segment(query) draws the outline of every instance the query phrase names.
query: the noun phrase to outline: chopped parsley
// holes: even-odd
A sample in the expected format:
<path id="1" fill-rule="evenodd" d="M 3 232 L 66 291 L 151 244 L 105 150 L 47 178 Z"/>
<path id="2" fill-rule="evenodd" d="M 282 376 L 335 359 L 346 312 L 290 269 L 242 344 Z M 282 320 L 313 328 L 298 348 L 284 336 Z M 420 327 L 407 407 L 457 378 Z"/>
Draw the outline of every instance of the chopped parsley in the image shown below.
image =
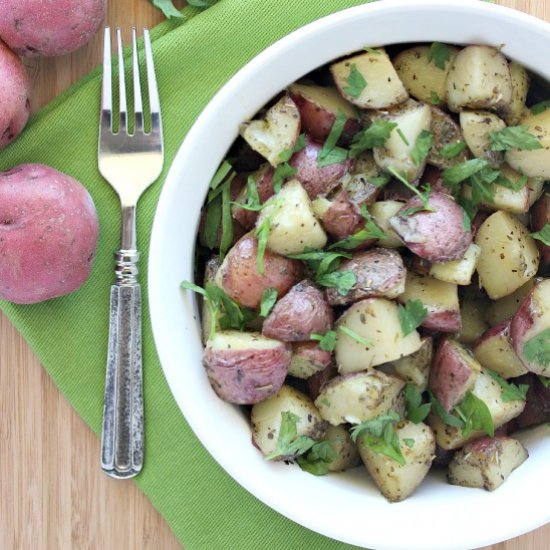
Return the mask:
<path id="1" fill-rule="evenodd" d="M 278 291 L 274 288 L 266 288 L 263 292 L 261 297 L 260 314 L 264 318 L 268 316 L 276 302 L 278 297 Z"/>
<path id="2" fill-rule="evenodd" d="M 466 147 L 466 143 L 463 141 L 457 141 L 459 142 L 452 143 L 445 145 L 438 150 L 438 154 L 445 159 L 449 159 L 454 158 L 464 151 Z"/>
<path id="3" fill-rule="evenodd" d="M 324 351 L 328 351 L 330 352 L 334 351 L 335 346 L 336 342 L 336 331 L 330 330 L 323 335 L 315 333 L 310 333 L 310 339 L 314 340 L 319 342 L 319 348 Z"/>
<path id="4" fill-rule="evenodd" d="M 409 182 L 407 178 L 392 167 L 387 170 L 410 190 L 414 192 L 418 197 L 422 203 L 422 207 L 409 209 L 405 211 L 400 213 L 401 216 L 406 216 L 411 215 L 419 211 L 433 211 L 433 208 L 429 206 L 429 197 L 431 190 L 429 185 L 424 186 L 423 190 L 420 190 Z"/>
<path id="5" fill-rule="evenodd" d="M 374 239 L 380 239 L 387 238 L 387 234 L 383 230 L 378 227 L 372 218 L 365 205 L 362 205 L 361 212 L 365 220 L 365 224 L 364 227 L 355 233 L 341 240 L 336 242 L 329 246 L 329 250 L 337 249 L 352 250 L 369 240 Z"/>
<path id="6" fill-rule="evenodd" d="M 411 153 L 411 157 L 416 167 L 423 165 L 432 147 L 432 139 L 433 137 L 431 132 L 426 130 L 422 130 L 416 139 L 414 147 Z"/>
<path id="7" fill-rule="evenodd" d="M 363 337 L 347 327 L 342 325 L 338 326 L 338 330 L 345 334 L 354 340 L 358 343 L 365 346 L 366 348 L 370 348 L 373 344 Z"/>
<path id="8" fill-rule="evenodd" d="M 326 475 L 329 471 L 330 464 L 337 458 L 337 454 L 330 440 L 322 440 L 313 445 L 306 454 L 303 454 L 297 457 L 296 461 L 302 470 L 317 476 Z"/>
<path id="9" fill-rule="evenodd" d="M 433 62 L 436 67 L 442 70 L 445 70 L 447 62 L 450 60 L 450 50 L 448 46 L 440 42 L 433 42 L 430 47 L 428 54 L 428 61 Z"/>
<path id="10" fill-rule="evenodd" d="M 386 141 L 390 136 L 393 129 L 397 127 L 397 124 L 383 119 L 377 119 L 367 128 L 355 134 L 352 141 L 349 154 L 350 158 L 354 158 L 365 151 L 377 147 L 383 147 Z"/>
<path id="11" fill-rule="evenodd" d="M 281 414 L 281 421 L 277 443 L 275 451 L 266 456 L 267 461 L 282 457 L 291 458 L 304 453 L 313 447 L 315 440 L 307 436 L 297 436 L 297 425 L 300 419 L 299 416 L 289 411 L 283 411 Z"/>
<path id="12" fill-rule="evenodd" d="M 531 233 L 531 237 L 540 241 L 547 246 L 550 246 L 550 223 L 546 223 L 542 228 L 540 231 L 535 232 Z"/>
<path id="13" fill-rule="evenodd" d="M 520 125 L 518 126 L 510 126 L 497 131 L 488 132 L 488 136 L 491 144 L 491 150 L 496 151 L 506 151 L 511 149 L 530 150 L 534 150 L 544 148 L 535 136 L 528 132 L 529 127 L 525 125 Z"/>
<path id="14" fill-rule="evenodd" d="M 546 100 L 538 103 L 534 105 L 530 108 L 531 113 L 535 115 L 543 113 L 545 111 L 550 108 L 550 100 Z"/>
<path id="15" fill-rule="evenodd" d="M 434 90 L 430 91 L 430 103 L 433 105 L 438 105 L 441 103 L 441 99 L 438 94 L 434 91 L 432 91 Z"/>
<path id="16" fill-rule="evenodd" d="M 550 366 L 550 328 L 547 328 L 526 342 L 523 347 L 523 355 L 527 361 L 537 364 L 546 369 Z"/>
<path id="17" fill-rule="evenodd" d="M 362 74 L 357 68 L 356 64 L 351 64 L 350 72 L 346 80 L 347 85 L 344 89 L 344 92 L 352 98 L 356 99 L 360 96 L 363 91 L 367 86 L 367 82 Z"/>
<path id="18" fill-rule="evenodd" d="M 409 146 L 410 144 L 408 140 L 402 131 L 398 126 L 396 129 L 396 131 L 397 133 L 403 142 L 406 146 Z"/>
<path id="19" fill-rule="evenodd" d="M 398 307 L 398 315 L 403 336 L 406 336 L 413 332 L 418 327 L 419 327 L 428 315 L 428 311 L 421 301 L 417 299 L 418 300 L 407 300 L 404 306 L 400 305 Z"/>
<path id="20" fill-rule="evenodd" d="M 525 400 L 529 385 L 525 384 L 521 384 L 518 386 L 514 384 L 509 382 L 497 373 L 490 370 L 485 371 L 501 386 L 501 397 L 503 402 L 507 402 L 521 400 Z"/>
<path id="21" fill-rule="evenodd" d="M 430 411 L 431 407 L 431 403 L 423 403 L 422 395 L 418 388 L 410 383 L 406 385 L 404 393 L 406 408 L 406 418 L 416 424 L 420 423 L 426 418 Z"/>
<path id="22" fill-rule="evenodd" d="M 336 145 L 341 136 L 347 119 L 347 116 L 342 112 L 338 112 L 330 131 L 321 150 L 319 151 L 317 159 L 317 166 L 322 167 L 343 162 L 348 157 L 348 151 Z"/>

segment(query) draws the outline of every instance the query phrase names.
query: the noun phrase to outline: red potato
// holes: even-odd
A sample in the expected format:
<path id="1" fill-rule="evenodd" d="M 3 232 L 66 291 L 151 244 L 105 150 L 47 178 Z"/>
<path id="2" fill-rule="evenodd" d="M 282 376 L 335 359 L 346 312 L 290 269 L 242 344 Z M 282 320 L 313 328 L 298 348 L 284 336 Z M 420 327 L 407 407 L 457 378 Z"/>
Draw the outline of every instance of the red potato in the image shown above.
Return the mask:
<path id="1" fill-rule="evenodd" d="M 447 158 L 442 155 L 441 151 L 444 147 L 459 143 L 464 140 L 460 127 L 451 115 L 437 107 L 431 106 L 431 112 L 432 116 L 431 123 L 431 129 L 433 137 L 433 145 L 427 159 L 428 164 L 444 169 L 465 161 L 470 157 L 467 148 L 455 156 Z"/>
<path id="2" fill-rule="evenodd" d="M 332 379 L 338 375 L 338 370 L 335 363 L 331 362 L 327 367 L 308 378 L 306 382 L 307 394 L 314 400 L 318 397 L 324 386 Z"/>
<path id="3" fill-rule="evenodd" d="M 258 249 L 258 243 L 256 237 L 249 235 L 244 235 L 230 250 L 226 256 L 216 276 L 216 282 L 227 294 L 241 305 L 255 309 L 259 308 L 263 291 L 268 288 L 275 288 L 281 298 L 300 279 L 302 270 L 300 262 L 286 258 L 266 249 L 263 260 L 264 274 L 259 274 L 257 261 Z"/>
<path id="4" fill-rule="evenodd" d="M 349 169 L 351 165 L 351 161 L 347 160 L 321 167 L 318 166 L 318 155 L 322 148 L 321 144 L 314 142 L 311 138 L 306 138 L 306 145 L 303 149 L 293 154 L 289 163 L 297 171 L 294 177 L 299 180 L 311 199 L 315 199 L 319 195 L 326 195 L 337 186 L 344 175 Z"/>
<path id="5" fill-rule="evenodd" d="M 515 351 L 521 361 L 528 370 L 537 374 L 545 376 L 550 375 L 550 362 L 548 358 L 548 342 L 550 331 L 550 279 L 545 279 L 534 286 L 530 293 L 526 296 L 512 319 L 510 326 L 510 338 Z"/>
<path id="6" fill-rule="evenodd" d="M 315 374 L 324 370 L 331 362 L 332 356 L 330 352 L 320 348 L 318 342 L 311 341 L 309 342 L 296 342 L 292 344 L 292 357 L 288 372 L 289 375 L 303 379 L 308 379 Z"/>
<path id="7" fill-rule="evenodd" d="M 24 57 L 43 56 L 60 56 L 76 50 L 89 42 L 98 31 L 106 14 L 106 0 L 0 0 L 0 37 L 17 54 Z"/>
<path id="8" fill-rule="evenodd" d="M 534 204 L 530 210 L 530 227 L 533 232 L 539 231 L 548 223 L 550 223 L 550 192 L 546 191 L 540 197 Z M 540 253 L 540 270 L 544 273 L 548 274 L 550 266 L 550 247 L 538 240 L 535 241 Z"/>
<path id="9" fill-rule="evenodd" d="M 477 361 L 467 350 L 454 340 L 442 339 L 435 353 L 430 370 L 429 387 L 433 394 L 438 400 L 446 411 L 450 411 L 453 407 L 462 401 L 468 391 L 472 389 L 481 367 Z"/>
<path id="10" fill-rule="evenodd" d="M 375 248 L 367 251 L 354 254 L 352 258 L 343 262 L 337 271 L 350 271 L 356 276 L 356 282 L 348 293 L 343 296 L 334 288 L 327 288 L 326 293 L 328 301 L 331 305 L 346 305 L 367 298 L 381 297 L 394 298 L 405 290 L 405 283 L 406 271 L 400 254 L 393 249 Z"/>
<path id="11" fill-rule="evenodd" d="M 290 96 L 296 104 L 300 113 L 302 129 L 315 141 L 324 142 L 329 134 L 338 113 L 345 113 L 346 119 L 342 135 L 344 144 L 362 128 L 357 118 L 354 108 L 347 102 L 335 88 L 312 85 L 294 84 L 289 87 Z"/>
<path id="12" fill-rule="evenodd" d="M 359 207 L 372 205 L 383 191 L 383 187 L 379 184 L 375 185 L 372 181 L 376 181 L 384 174 L 376 162 L 372 151 L 368 150 L 361 153 L 353 159 L 353 163 L 349 170 L 342 178 L 342 187 L 346 190 L 351 202 L 355 204 Z"/>
<path id="13" fill-rule="evenodd" d="M 203 362 L 210 382 L 217 395 L 225 401 L 237 404 L 252 404 L 266 399 L 277 393 L 281 387 L 287 374 L 291 356 L 291 345 L 264 337 L 260 334 L 254 332 L 222 331 L 215 334 L 213 338 L 207 342 L 204 355 Z"/>
<path id="14" fill-rule="evenodd" d="M 416 208 L 423 207 L 420 198 L 415 196 L 408 201 L 400 212 L 389 220 L 390 224 L 406 245 L 416 255 L 433 262 L 442 262 L 461 259 L 472 242 L 472 233 L 464 228 L 465 211 L 448 195 L 440 192 L 432 192 L 429 197 L 428 205 L 434 211 L 420 211 L 410 215 L 400 214 L 410 208 Z"/>
<path id="15" fill-rule="evenodd" d="M 526 397 L 526 404 L 524 409 L 519 416 L 511 420 L 510 425 L 510 431 L 514 431 L 527 428 L 549 422 L 550 420 L 550 387 L 545 386 L 539 377 L 531 373 L 529 373 L 518 378 L 513 381 L 516 385 L 525 384 L 529 386 Z"/>
<path id="16" fill-rule="evenodd" d="M 314 212 L 320 220 L 324 230 L 336 240 L 340 240 L 352 235 L 361 229 L 364 224 L 364 219 L 358 207 L 350 199 L 348 194 L 345 189 L 340 188 L 331 199 L 319 197 L 314 201 L 313 206 Z M 369 244 L 374 244 L 374 239 L 369 239 Z"/>
<path id="17" fill-rule="evenodd" d="M 25 304 L 34 303 L 68 294 L 82 286 L 89 276 L 95 254 L 99 230 L 98 218 L 92 198 L 84 187 L 75 179 L 52 168 L 41 164 L 23 164 L 0 174 L 0 298 L 17 303 Z"/>
<path id="18" fill-rule="evenodd" d="M 18 57 L 0 40 L 0 149 L 4 148 L 18 136 L 26 125 L 30 111 L 30 85 L 25 68 Z"/>
<path id="19" fill-rule="evenodd" d="M 289 342 L 308 341 L 311 333 L 324 334 L 333 326 L 333 312 L 326 301 L 323 293 L 308 280 L 304 280 L 291 288 L 287 294 L 276 303 L 273 309 L 264 322 L 262 332 L 265 336 Z"/>

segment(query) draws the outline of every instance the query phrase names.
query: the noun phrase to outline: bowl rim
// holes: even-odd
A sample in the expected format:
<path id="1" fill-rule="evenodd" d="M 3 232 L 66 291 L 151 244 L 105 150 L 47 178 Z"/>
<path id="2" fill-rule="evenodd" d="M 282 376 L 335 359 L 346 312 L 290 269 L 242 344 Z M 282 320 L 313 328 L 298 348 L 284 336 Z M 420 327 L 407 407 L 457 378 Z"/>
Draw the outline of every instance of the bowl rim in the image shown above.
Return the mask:
<path id="1" fill-rule="evenodd" d="M 388 543 L 382 532 L 368 540 L 357 538 L 357 534 L 344 534 L 338 526 L 328 522 L 320 523 L 317 517 L 310 514 L 304 516 L 295 506 L 289 510 L 287 501 L 273 487 L 257 486 L 258 477 L 243 471 L 242 465 L 223 451 L 222 445 L 204 424 L 203 419 L 189 399 L 190 394 L 177 371 L 179 366 L 170 353 L 172 335 L 166 328 L 164 305 L 166 297 L 166 264 L 158 260 L 166 257 L 167 245 L 163 241 L 167 233 L 167 220 L 173 207 L 175 195 L 186 167 L 192 160 L 198 144 L 208 137 L 206 130 L 224 114 L 227 104 L 237 98 L 243 99 L 240 87 L 252 81 L 256 74 L 294 49 L 316 40 L 325 33 L 333 32 L 342 25 L 346 26 L 358 18 L 399 17 L 400 10 L 411 12 L 424 10 L 447 11 L 492 19 L 496 18 L 518 27 L 526 27 L 531 32 L 538 33 L 550 42 L 550 24 L 527 14 L 503 6 L 485 3 L 478 0 L 386 0 L 352 7 L 321 18 L 285 36 L 261 52 L 235 74 L 215 95 L 198 117 L 180 146 L 165 181 L 154 218 L 149 256 L 149 307 L 154 338 L 164 375 L 181 412 L 203 445 L 226 472 L 247 490 L 273 509 L 294 521 L 322 534 L 344 542 L 361 546 L 373 546 L 380 550 L 397 550 L 403 547 L 403 537 Z M 539 499 L 528 508 L 534 512 L 517 524 L 509 521 L 501 521 L 495 533 L 452 533 L 462 538 L 446 542 L 448 550 L 479 547 L 515 537 L 550 521 L 550 511 L 544 512 L 543 500 Z M 200 339 L 196 325 L 198 311 L 195 302 L 185 295 L 178 304 L 190 323 L 184 327 L 188 337 L 195 340 Z M 209 158 L 215 160 L 208 169 L 202 170 L 204 190 L 200 194 L 201 205 L 211 177 L 227 150 L 228 145 L 221 144 Z M 239 121 L 252 116 L 269 98 L 265 92 L 256 94 L 247 104 L 248 111 Z M 425 538 L 417 543 L 408 544 L 409 550 L 441 550 L 441 538 L 434 540 Z M 276 464 L 268 464 L 265 471 L 278 477 L 283 468 L 290 484 L 304 481 L 297 474 Z M 541 65 L 522 58 L 522 64 L 550 78 L 550 58 Z M 297 60 L 297 67 L 288 72 L 288 82 L 275 90 L 279 90 L 305 73 Z M 192 278 L 192 253 L 181 267 L 181 279 Z M 189 206 L 194 227 L 192 232 L 194 242 L 199 213 L 191 210 L 192 200 Z M 382 500 L 378 505 L 383 514 L 395 515 L 395 508 L 391 511 Z M 238 125 L 223 128 L 226 135 L 236 137 Z M 515 48 L 505 45 L 502 52 L 514 58 Z M 332 50 L 325 45 L 317 55 L 325 56 Z M 477 495 L 484 506 L 490 506 L 490 499 Z M 425 43 L 434 40 L 446 41 L 442 38 L 422 39 Z M 431 29 L 429 36 L 436 36 L 438 30 Z M 457 499 L 467 505 L 469 497 Z M 367 40 L 363 45 L 380 45 Z M 499 491 L 508 496 L 505 485 Z M 333 53 L 325 61 L 339 57 Z"/>

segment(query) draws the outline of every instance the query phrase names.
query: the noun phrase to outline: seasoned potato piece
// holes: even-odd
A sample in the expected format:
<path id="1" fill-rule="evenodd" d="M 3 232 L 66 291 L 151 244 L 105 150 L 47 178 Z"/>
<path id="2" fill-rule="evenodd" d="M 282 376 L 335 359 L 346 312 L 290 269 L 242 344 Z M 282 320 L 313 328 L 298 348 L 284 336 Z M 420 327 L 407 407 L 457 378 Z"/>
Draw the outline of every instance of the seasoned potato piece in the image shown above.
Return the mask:
<path id="1" fill-rule="evenodd" d="M 372 204 L 383 190 L 383 187 L 379 184 L 374 184 L 370 181 L 375 181 L 383 175 L 382 169 L 378 166 L 371 151 L 365 151 L 353 159 L 353 165 L 350 169 L 343 177 L 341 181 L 341 185 L 346 191 L 351 201 L 359 206 Z"/>
<path id="2" fill-rule="evenodd" d="M 337 472 L 346 470 L 357 466 L 361 463 L 361 459 L 359 453 L 356 443 L 352 440 L 349 432 L 343 425 L 334 426 L 329 424 L 327 428 L 324 440 L 329 441 L 336 454 L 336 458 L 328 464 L 328 470 L 332 472 Z"/>
<path id="3" fill-rule="evenodd" d="M 407 273 L 404 293 L 398 296 L 398 302 L 405 303 L 408 301 L 420 300 L 429 313 L 422 323 L 423 327 L 444 332 L 455 332 L 460 330 L 461 324 L 460 310 L 458 296 L 457 285 L 437 280 L 430 277 L 419 275 L 410 271 Z"/>
<path id="4" fill-rule="evenodd" d="M 526 405 L 524 400 L 503 401 L 502 392 L 500 385 L 488 374 L 482 369 L 477 376 L 472 392 L 477 397 L 485 402 L 491 414 L 495 429 L 499 428 L 520 414 Z M 479 431 L 474 431 L 466 437 L 463 434 L 461 429 L 456 427 L 450 426 L 444 423 L 439 416 L 432 412 L 428 418 L 428 423 L 434 432 L 437 444 L 444 449 L 456 449 L 462 446 L 467 442 L 477 439 L 484 434 Z"/>
<path id="5" fill-rule="evenodd" d="M 435 263 L 431 264 L 429 271 L 430 276 L 439 280 L 459 285 L 469 285 L 476 268 L 481 249 L 476 245 L 472 243 L 466 251 L 462 259 L 449 261 L 440 263 Z"/>
<path id="6" fill-rule="evenodd" d="M 338 113 L 344 113 L 346 117 L 343 133 L 348 138 L 354 135 L 361 127 L 354 109 L 341 95 L 335 88 L 313 85 L 308 85 L 295 83 L 289 86 L 290 95 L 299 109 L 301 120 L 301 128 L 316 141 L 324 142 L 329 134 Z"/>
<path id="7" fill-rule="evenodd" d="M 385 50 L 379 48 L 375 51 L 362 53 L 332 64 L 330 69 L 337 87 L 344 98 L 363 109 L 381 109 L 391 107 L 403 102 L 408 98 L 408 94 Z M 361 89 L 355 89 L 350 93 L 350 76 L 354 73 L 359 73 L 367 84 Z"/>
<path id="8" fill-rule="evenodd" d="M 365 298 L 378 297 L 394 298 L 403 293 L 405 289 L 405 281 L 406 271 L 400 255 L 395 251 L 382 248 L 374 248 L 367 251 L 354 254 L 351 259 L 343 261 L 337 271 L 350 271 L 356 276 L 356 282 L 346 295 L 342 295 L 334 288 L 328 288 L 326 292 L 328 301 L 332 305 L 345 305 Z"/>
<path id="9" fill-rule="evenodd" d="M 487 301 L 483 300 L 464 298 L 461 303 L 460 310 L 462 324 L 460 332 L 458 335 L 458 342 L 469 345 L 475 343 L 489 327 L 484 318 L 484 311 Z"/>
<path id="10" fill-rule="evenodd" d="M 486 437 L 468 444 L 462 449 L 455 453 L 449 466 L 447 478 L 450 484 L 467 487 L 482 488 L 492 491 L 499 487 L 517 467 L 521 465 L 528 457 L 528 452 L 521 442 L 510 437 L 498 437 L 492 438 Z"/>
<path id="11" fill-rule="evenodd" d="M 310 280 L 304 280 L 292 287 L 285 296 L 278 300 L 264 322 L 262 332 L 265 336 L 288 342 L 309 341 L 311 333 L 324 334 L 332 327 L 333 319 L 333 312 L 325 299 L 324 295 Z"/>
<path id="12" fill-rule="evenodd" d="M 464 109 L 501 109 L 512 102 L 512 82 L 507 60 L 497 49 L 487 46 L 472 45 L 464 48 L 455 56 L 449 69 L 446 82 L 447 98 L 448 107 L 455 112 L 459 112 Z"/>
<path id="13" fill-rule="evenodd" d="M 260 201 L 263 204 L 274 194 L 273 181 L 274 170 L 267 162 L 257 170 L 251 176 L 254 180 Z M 233 203 L 232 208 L 232 216 L 241 226 L 247 230 L 253 229 L 258 216 L 258 212 L 245 209 Z M 236 203 L 245 204 L 247 196 L 247 186 L 245 185 L 234 200 Z"/>
<path id="14" fill-rule="evenodd" d="M 530 280 L 512 293 L 497 300 L 490 303 L 486 309 L 484 317 L 490 326 L 496 326 L 503 322 L 511 319 L 516 312 L 523 299 L 540 279 L 536 277 Z"/>
<path id="15" fill-rule="evenodd" d="M 521 361 L 528 370 L 537 374 L 545 376 L 550 376 L 550 362 L 548 358 L 548 349 L 547 345 L 550 333 L 550 279 L 545 279 L 535 285 L 531 291 L 522 301 L 510 324 L 510 339 L 514 349 Z"/>
<path id="16" fill-rule="evenodd" d="M 420 338 L 416 330 L 404 337 L 400 324 L 397 304 L 382 298 L 369 298 L 353 304 L 337 321 L 337 339 L 335 349 L 335 356 L 339 372 L 343 374 L 365 370 L 384 363 L 393 361 L 416 351 L 422 346 Z M 361 343 L 344 331 L 351 331 L 369 344 Z"/>
<path id="17" fill-rule="evenodd" d="M 330 380 L 338 375 L 338 370 L 334 362 L 332 362 L 321 371 L 318 372 L 309 377 L 306 381 L 306 385 L 307 393 L 312 399 L 316 399 L 318 397 L 321 390 Z"/>
<path id="18" fill-rule="evenodd" d="M 432 148 L 427 159 L 428 164 L 444 169 L 467 160 L 469 156 L 467 148 L 454 155 L 445 154 L 446 148 L 464 142 L 463 136 L 460 127 L 449 114 L 436 107 L 431 106 L 431 111 L 432 117 L 431 128 L 433 143 Z"/>
<path id="19" fill-rule="evenodd" d="M 296 170 L 294 177 L 302 184 L 308 195 L 312 200 L 318 196 L 327 194 L 338 185 L 340 181 L 350 166 L 350 160 L 345 160 L 324 166 L 319 166 L 318 157 L 319 153 L 322 149 L 322 145 L 307 137 L 305 147 L 299 151 L 294 153 L 288 163 Z"/>
<path id="20" fill-rule="evenodd" d="M 205 344 L 210 336 L 212 323 L 211 311 L 207 304 L 206 300 L 203 299 L 201 311 L 201 324 L 202 332 L 201 330 L 203 344 Z M 203 282 L 203 288 L 209 283 L 214 283 L 216 274 L 220 266 L 219 258 L 216 255 L 208 260 L 205 266 Z M 219 328 L 217 321 L 215 327 L 215 329 Z"/>
<path id="21" fill-rule="evenodd" d="M 483 367 L 495 372 L 506 379 L 520 376 L 528 372 L 526 368 L 519 359 L 513 348 L 509 337 L 510 321 L 504 321 L 504 322 L 486 331 L 481 337 L 474 348 L 474 355 Z"/>
<path id="22" fill-rule="evenodd" d="M 297 416 L 297 436 L 307 436 L 317 440 L 322 439 L 326 432 L 326 424 L 320 416 L 318 411 L 311 399 L 297 390 L 287 385 L 283 385 L 277 393 L 270 398 L 256 404 L 252 407 L 251 414 L 252 440 L 254 445 L 266 456 L 276 451 L 282 419 L 282 413 L 288 412 Z M 294 455 L 278 457 L 274 460 L 286 460 L 294 458 Z"/>
<path id="23" fill-rule="evenodd" d="M 403 420 L 396 425 L 396 432 L 400 442 L 400 447 L 405 463 L 401 465 L 393 459 L 370 449 L 364 443 L 364 436 L 360 435 L 357 440 L 360 455 L 369 473 L 384 496 L 391 502 L 402 501 L 414 492 L 428 473 L 435 455 L 435 440 L 431 429 L 424 423 L 415 424 L 409 421 Z"/>
<path id="24" fill-rule="evenodd" d="M 511 102 L 500 109 L 499 113 L 509 126 L 517 125 L 521 119 L 527 114 L 528 110 L 525 104 L 530 82 L 529 76 L 525 68 L 513 60 L 509 65 L 512 87 L 512 98 Z"/>
<path id="25" fill-rule="evenodd" d="M 369 420 L 396 408 L 399 395 L 405 384 L 400 378 L 385 374 L 379 371 L 373 370 L 368 372 L 353 373 L 334 377 L 321 389 L 319 396 L 315 399 L 315 403 L 323 419 L 333 425 L 337 425 L 345 423 L 352 423 L 357 424 L 364 421 Z"/>
<path id="26" fill-rule="evenodd" d="M 550 421 L 550 385 L 548 388 L 541 380 L 548 380 L 532 373 L 528 373 L 513 381 L 517 384 L 524 384 L 528 385 L 528 389 L 526 399 L 526 405 L 521 414 L 512 420 L 512 429 L 517 430 L 539 425 Z"/>
<path id="27" fill-rule="evenodd" d="M 416 180 L 422 173 L 425 165 L 425 161 L 421 163 L 414 162 L 413 153 L 417 139 L 422 131 L 431 131 L 431 111 L 429 105 L 410 99 L 401 105 L 388 111 L 379 111 L 371 115 L 373 120 L 380 119 L 397 124 L 382 147 L 377 147 L 373 149 L 375 162 L 386 172 L 391 168 L 404 175 L 410 181 Z"/>
<path id="28" fill-rule="evenodd" d="M 421 391 L 427 390 L 429 375 L 433 354 L 433 341 L 431 337 L 423 337 L 421 343 L 421 347 L 414 353 L 397 360 L 391 363 L 395 371 L 403 380 L 416 386 Z"/>
<path id="29" fill-rule="evenodd" d="M 259 227 L 266 219 L 270 218 L 270 228 L 267 246 L 270 250 L 279 254 L 286 255 L 301 253 L 307 248 L 319 249 L 324 247 L 327 241 L 327 237 L 320 223 L 314 215 L 311 204 L 306 192 L 298 180 L 294 179 L 285 184 L 279 192 L 274 196 L 262 210 L 257 222 Z"/>
<path id="30" fill-rule="evenodd" d="M 477 269 L 480 284 L 486 291 L 490 298 L 497 299 L 512 293 L 536 275 L 539 263 L 539 256 L 537 247 L 525 226 L 509 213 L 502 211 L 498 211 L 487 218 L 478 229 L 474 242 L 481 248 L 481 254 L 478 261 Z"/>
<path id="31" fill-rule="evenodd" d="M 387 236 L 377 241 L 378 245 L 385 248 L 398 248 L 403 246 L 403 243 L 395 231 L 390 227 L 389 219 L 395 215 L 402 208 L 403 204 L 402 202 L 394 200 L 375 201 L 369 208 L 369 211 L 378 226 Z"/>
<path id="32" fill-rule="evenodd" d="M 290 345 L 263 336 L 255 332 L 221 331 L 216 333 L 213 338 L 207 341 L 203 361 L 211 385 L 220 398 L 231 403 L 242 404 L 251 404 L 268 398 L 277 393 L 286 376 L 291 357 L 291 350 Z"/>
<path id="33" fill-rule="evenodd" d="M 491 144 L 488 133 L 500 130 L 506 127 L 506 123 L 497 115 L 488 111 L 461 111 L 459 117 L 460 125 L 463 137 L 468 147 L 475 157 L 487 160 L 493 168 L 498 168 L 504 159 L 504 155 L 502 151 L 495 151 L 491 149 Z"/>
<path id="34" fill-rule="evenodd" d="M 292 344 L 292 356 L 288 371 L 289 375 L 302 379 L 307 379 L 315 374 L 324 370 L 331 362 L 331 353 L 320 348 L 317 342 L 309 341 L 311 342 L 296 342 Z"/>
<path id="35" fill-rule="evenodd" d="M 359 231 L 365 222 L 359 208 L 350 199 L 348 194 L 345 189 L 341 188 L 330 199 L 323 197 L 317 197 L 312 203 L 312 207 L 315 214 L 320 220 L 325 231 L 337 240 L 343 239 Z"/>
<path id="36" fill-rule="evenodd" d="M 530 211 L 530 229 L 535 232 L 539 231 L 548 223 L 550 223 L 550 192 L 545 191 L 536 202 L 535 202 Z M 550 266 L 550 246 L 545 245 L 542 241 L 536 239 L 536 244 L 539 250 L 540 256 L 541 258 L 540 265 L 541 273 L 548 274 Z"/>
<path id="37" fill-rule="evenodd" d="M 415 195 L 406 203 L 398 214 L 389 219 L 389 223 L 406 245 L 413 253 L 422 258 L 434 262 L 443 262 L 462 259 L 471 243 L 472 237 L 471 231 L 464 228 L 464 210 L 455 202 L 451 196 L 440 192 L 431 192 L 427 203 L 431 211 L 421 210 L 412 214 L 408 214 L 409 208 L 419 208 L 423 206 L 419 197 Z"/>
<path id="38" fill-rule="evenodd" d="M 259 274 L 257 261 L 258 249 L 258 242 L 256 238 L 250 235 L 245 235 L 230 249 L 216 275 L 215 282 L 233 299 L 241 305 L 255 309 L 259 308 L 261 301 L 262 293 L 268 288 L 274 288 L 278 293 L 279 297 L 283 296 L 299 279 L 302 271 L 300 261 L 292 260 L 266 250 L 263 259 L 264 274 Z"/>
<path id="39" fill-rule="evenodd" d="M 540 177 L 546 179 L 550 179 L 550 157 L 549 153 L 550 143 L 550 108 L 541 113 L 527 116 L 521 120 L 520 124 L 528 127 L 528 131 L 536 137 L 541 145 L 541 149 L 527 150 L 523 150 L 513 149 L 506 152 L 505 157 L 511 167 L 530 177 Z"/>
<path id="40" fill-rule="evenodd" d="M 446 101 L 446 81 L 448 70 L 450 66 L 449 61 L 452 61 L 458 52 L 457 48 L 448 45 L 449 59 L 443 69 L 437 66 L 430 58 L 429 54 L 430 50 L 430 46 L 426 45 L 419 45 L 405 50 L 401 52 L 392 60 L 397 73 L 410 95 L 417 99 L 426 103 L 433 103 L 439 105 L 444 105 Z"/>
<path id="41" fill-rule="evenodd" d="M 429 385 L 431 391 L 446 411 L 450 411 L 454 406 L 461 402 L 467 392 L 471 390 L 481 369 L 479 364 L 469 351 L 454 340 L 444 339 L 439 343 L 433 359 L 430 372 Z"/>
<path id="42" fill-rule="evenodd" d="M 240 128 L 240 134 L 253 150 L 259 153 L 269 161 L 272 166 L 276 166 L 283 161 L 281 154 L 284 150 L 293 149 L 300 132 L 300 115 L 296 105 L 286 93 L 280 100 L 267 110 L 264 119 L 259 119 L 243 123 Z"/>

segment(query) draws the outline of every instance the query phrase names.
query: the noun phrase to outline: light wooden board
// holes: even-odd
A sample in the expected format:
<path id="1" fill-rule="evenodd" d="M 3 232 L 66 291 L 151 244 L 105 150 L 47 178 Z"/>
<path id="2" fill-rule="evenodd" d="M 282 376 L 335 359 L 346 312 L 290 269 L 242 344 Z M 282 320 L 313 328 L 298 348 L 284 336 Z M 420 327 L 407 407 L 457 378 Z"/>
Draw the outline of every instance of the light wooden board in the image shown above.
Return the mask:
<path id="1" fill-rule="evenodd" d="M 6 318 L 0 313 L 0 548 L 4 550 L 106 549 L 156 549 L 169 550 L 181 548 L 165 522 L 132 482 L 117 482 L 103 475 L 98 467 L 99 441 L 71 408 L 50 380 L 28 347 Z M 100 36 L 90 44 L 71 56 L 26 62 L 33 84 L 33 110 L 38 109 L 99 63 L 101 56 Z M 113 27 L 119 23 L 128 41 L 131 21 L 139 27 L 145 25 L 152 26 L 162 18 L 147 0 L 117 0 L 110 2 L 108 21 Z M 550 546 L 550 524 L 522 537 L 489 547 L 484 550 L 547 550 Z M 550 21 L 550 0 L 497 0 L 497 3 L 528 12 Z"/>

